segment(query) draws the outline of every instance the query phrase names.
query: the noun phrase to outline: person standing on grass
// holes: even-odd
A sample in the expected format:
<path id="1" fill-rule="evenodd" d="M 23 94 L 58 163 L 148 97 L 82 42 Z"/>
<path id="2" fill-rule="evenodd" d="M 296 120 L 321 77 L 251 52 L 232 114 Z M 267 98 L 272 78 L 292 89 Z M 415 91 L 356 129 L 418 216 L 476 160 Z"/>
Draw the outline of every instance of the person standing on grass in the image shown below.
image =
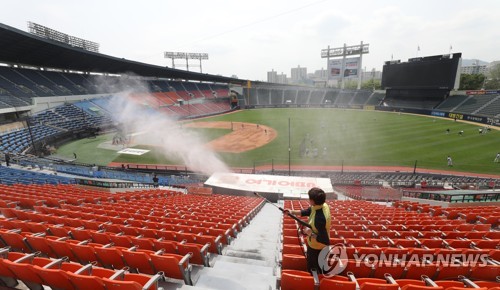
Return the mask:
<path id="1" fill-rule="evenodd" d="M 500 152 L 498 153 L 497 153 L 495 158 L 494 161 L 495 163 L 499 163 L 500 161 Z"/>
<path id="2" fill-rule="evenodd" d="M 453 161 L 451 157 L 449 155 L 447 158 L 447 164 L 449 167 L 453 167 Z"/>

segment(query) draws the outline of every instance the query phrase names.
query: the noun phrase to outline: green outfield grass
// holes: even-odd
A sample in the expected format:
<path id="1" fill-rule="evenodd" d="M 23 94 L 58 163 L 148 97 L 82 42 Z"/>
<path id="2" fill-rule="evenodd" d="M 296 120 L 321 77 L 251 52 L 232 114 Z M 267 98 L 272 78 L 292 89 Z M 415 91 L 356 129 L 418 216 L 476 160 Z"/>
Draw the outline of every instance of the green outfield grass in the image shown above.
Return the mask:
<path id="1" fill-rule="evenodd" d="M 278 136 L 274 141 L 260 148 L 240 154 L 220 153 L 220 158 L 229 165 L 235 167 L 250 167 L 267 164 L 288 164 L 288 149 L 289 139 L 291 144 L 290 161 L 292 165 L 332 165 L 413 166 L 417 160 L 417 168 L 441 169 L 448 170 L 446 158 L 449 154 L 454 161 L 453 171 L 500 174 L 500 163 L 493 163 L 494 156 L 500 149 L 500 131 L 493 130 L 481 136 L 478 132 L 479 126 L 446 119 L 384 112 L 334 109 L 302 109 L 269 109 L 247 110 L 205 119 L 198 121 L 231 121 L 255 123 L 269 126 L 278 131 Z M 97 148 L 97 145 L 112 138 L 112 133 L 93 139 L 79 140 L 62 146 L 56 154 L 71 157 L 73 152 L 77 153 L 79 161 L 104 165 L 112 161 L 119 162 L 170 164 L 177 162 L 166 157 L 159 157 L 153 152 L 139 157 L 127 155 L 118 156 L 115 151 Z M 229 132 L 226 130 L 212 129 L 196 129 L 209 141 Z M 310 154 L 302 157 L 300 151 L 306 151 L 306 147 Z M 457 135 L 460 130 L 465 131 L 463 136 Z M 317 147 L 317 157 L 312 154 Z M 446 134 L 446 129 L 450 129 L 450 134 Z M 144 145 L 136 148 L 146 148 Z"/>

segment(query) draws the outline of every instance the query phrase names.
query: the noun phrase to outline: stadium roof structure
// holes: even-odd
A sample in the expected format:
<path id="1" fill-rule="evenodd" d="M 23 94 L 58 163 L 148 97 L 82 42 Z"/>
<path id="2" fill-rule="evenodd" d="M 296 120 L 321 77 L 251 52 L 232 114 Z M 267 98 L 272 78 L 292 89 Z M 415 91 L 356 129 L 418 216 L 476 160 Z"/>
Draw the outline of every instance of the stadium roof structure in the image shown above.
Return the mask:
<path id="1" fill-rule="evenodd" d="M 88 72 L 119 74 L 126 73 L 133 73 L 140 76 L 212 82 L 240 84 L 246 83 L 246 80 L 187 71 L 143 63 L 93 52 L 52 40 L 43 38 L 0 23 L 0 62 L 22 65 Z"/>

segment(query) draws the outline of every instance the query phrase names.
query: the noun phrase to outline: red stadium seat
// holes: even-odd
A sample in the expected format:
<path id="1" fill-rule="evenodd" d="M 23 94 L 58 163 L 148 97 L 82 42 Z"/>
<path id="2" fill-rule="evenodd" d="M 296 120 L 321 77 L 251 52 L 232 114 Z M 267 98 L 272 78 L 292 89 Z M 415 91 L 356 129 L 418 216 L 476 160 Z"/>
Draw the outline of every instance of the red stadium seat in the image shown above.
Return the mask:
<path id="1" fill-rule="evenodd" d="M 154 245 L 154 249 L 155 251 L 164 250 L 165 253 L 171 253 L 176 254 L 178 253 L 177 248 L 178 242 L 165 240 L 155 240 L 153 241 Z"/>
<path id="2" fill-rule="evenodd" d="M 407 285 L 421 286 L 425 286 L 426 285 L 424 281 L 420 280 L 410 279 L 399 279 L 395 281 L 397 285 L 399 285 L 401 289 Z"/>
<path id="3" fill-rule="evenodd" d="M 71 231 L 71 235 L 73 238 L 73 239 L 81 241 L 90 240 L 92 239 L 92 232 L 96 232 L 95 231 L 91 231 L 87 229 L 83 229 L 73 228 Z"/>
<path id="4" fill-rule="evenodd" d="M 457 281 L 434 281 L 435 284 L 439 286 L 445 288 L 443 289 L 448 289 L 452 287 L 459 287 L 464 288 L 464 283 Z"/>
<path id="5" fill-rule="evenodd" d="M 498 282 L 484 281 L 474 281 L 474 282 L 477 286 L 486 288 L 490 289 L 495 287 L 499 287 L 500 289 L 500 284 Z"/>
<path id="6" fill-rule="evenodd" d="M 444 290 L 444 288 L 442 287 L 424 286 L 415 285 L 411 284 L 409 284 L 407 285 L 402 287 L 401 290 Z"/>
<path id="7" fill-rule="evenodd" d="M 470 278 L 474 280 L 491 281 L 496 281 L 496 277 L 500 275 L 500 265 L 484 265 L 478 264 L 471 268 L 471 271 Z"/>
<path id="8" fill-rule="evenodd" d="M 179 243 L 177 246 L 177 250 L 179 254 L 183 256 L 189 254 L 191 254 L 190 260 L 191 264 L 194 264 L 208 266 L 208 252 L 209 244 L 203 245 L 187 243 Z"/>
<path id="9" fill-rule="evenodd" d="M 54 236 L 61 237 L 70 237 L 70 232 L 69 228 L 66 227 L 61 225 L 52 225 L 48 226 L 49 233 Z"/>
<path id="10" fill-rule="evenodd" d="M 283 245 L 282 254 L 287 254 L 300 255 L 304 255 L 304 251 L 302 246 L 298 245 Z"/>
<path id="11" fill-rule="evenodd" d="M 102 290 L 106 290 L 103 280 L 103 278 L 108 278 L 115 274 L 115 271 L 107 269 L 102 268 L 94 267 L 93 268 L 91 264 L 87 266 L 86 265 L 86 269 L 82 269 L 74 273 L 72 272 L 67 272 L 66 274 L 71 282 L 78 290 L 89 289 Z"/>
<path id="12" fill-rule="evenodd" d="M 101 264 L 105 267 L 115 269 L 121 269 L 126 266 L 122 253 L 122 250 L 126 250 L 125 248 L 111 247 L 95 247 L 94 249 L 96 253 L 98 259 Z"/>
<path id="13" fill-rule="evenodd" d="M 397 263 L 386 262 L 384 263 L 377 263 L 375 266 L 375 270 L 373 275 L 374 276 L 372 277 L 384 279 L 386 274 L 390 274 L 394 279 L 398 279 L 402 277 L 405 271 L 405 266 Z"/>
<path id="14" fill-rule="evenodd" d="M 322 279 L 320 282 L 320 290 L 329 290 L 333 289 L 338 290 L 355 290 L 356 288 L 356 283 L 351 281 L 342 281 L 330 279 Z"/>
<path id="15" fill-rule="evenodd" d="M 26 242 L 26 238 L 22 235 L 21 236 L 20 231 L 16 230 L 1 231 L 0 229 L 0 238 L 6 245 L 11 247 L 14 250 L 20 251 L 28 253 L 32 251 L 31 250 Z"/>
<path id="16" fill-rule="evenodd" d="M 132 238 L 133 245 L 136 246 L 140 249 L 153 251 L 155 246 L 154 245 L 154 239 L 150 238 L 134 238 L 133 240 Z"/>
<path id="17" fill-rule="evenodd" d="M 166 277 L 180 280 L 184 280 L 185 284 L 192 285 L 191 274 L 191 267 L 189 263 L 190 254 L 183 256 L 172 254 L 163 254 L 161 255 L 151 255 L 150 257 L 154 267 L 157 271 L 161 271 L 165 273 Z"/>
<path id="18" fill-rule="evenodd" d="M 380 284 L 376 283 L 366 282 L 360 286 L 360 290 L 399 290 L 399 285 L 395 284 Z"/>
<path id="19" fill-rule="evenodd" d="M 3 262 L 5 263 L 12 273 L 15 273 L 15 278 L 22 281 L 26 284 L 27 283 L 32 283 L 36 284 L 41 285 L 43 282 L 39 276 L 37 275 L 33 269 L 33 265 L 29 263 L 19 263 L 7 261 Z"/>
<path id="20" fill-rule="evenodd" d="M 303 255 L 283 254 L 282 263 L 282 269 L 286 270 L 290 270 L 307 271 L 307 263 L 306 259 Z"/>
<path id="21" fill-rule="evenodd" d="M 108 236 L 113 244 L 116 246 L 127 248 L 133 247 L 134 245 L 133 241 L 129 236 L 125 235 L 116 235 L 110 234 L 112 235 L 108 235 Z"/>
<path id="22" fill-rule="evenodd" d="M 423 274 L 424 275 L 430 277 L 431 279 L 435 276 L 438 269 L 438 266 L 435 264 L 412 263 L 411 263 L 410 263 L 406 266 L 407 268 L 406 274 L 404 278 L 406 279 L 410 279 L 419 280 Z"/>
<path id="23" fill-rule="evenodd" d="M 71 243 L 70 242 L 69 247 L 74 254 L 77 260 L 78 261 L 82 264 L 86 264 L 99 261 L 98 260 L 94 247 L 101 247 L 101 245 L 95 244 L 89 244 L 85 242 L 80 242 L 82 243 Z"/>
<path id="24" fill-rule="evenodd" d="M 52 239 L 47 239 L 47 243 L 58 258 L 68 257 L 70 261 L 79 261 L 73 253 L 70 247 L 70 243 L 63 239 L 65 239 L 66 238 L 61 238 L 56 240 Z"/>
<path id="25" fill-rule="evenodd" d="M 37 251 L 48 257 L 52 257 L 53 258 L 57 257 L 56 253 L 54 252 L 47 241 L 47 237 L 42 236 L 38 235 L 27 235 L 26 238 L 27 242 L 31 247 L 34 251 Z"/>
<path id="26" fill-rule="evenodd" d="M 382 286 L 389 285 L 386 280 L 377 278 L 355 278 L 356 282 L 360 287 L 360 288 L 364 286 L 362 285 L 368 284 L 367 287 L 374 285 L 380 285 Z"/>
<path id="27" fill-rule="evenodd" d="M 457 279 L 458 279 L 458 276 L 465 276 L 467 277 L 470 270 L 469 266 L 465 264 L 458 265 L 454 264 L 450 264 L 442 263 L 439 267 L 437 275 L 435 280 Z"/>
<path id="28" fill-rule="evenodd" d="M 138 250 L 132 249 L 134 250 L 128 250 L 122 251 L 123 258 L 128 266 L 139 273 L 145 274 L 149 274 L 151 275 L 155 273 L 153 265 L 150 258 L 150 254 L 153 254 L 153 252 L 142 250 Z"/>
<path id="29" fill-rule="evenodd" d="M 355 277 L 371 277 L 371 274 L 374 270 L 374 266 L 364 261 L 348 260 L 347 263 L 346 268 L 341 274 L 343 275 L 349 273 L 347 272 L 351 272 L 353 273 Z"/>
<path id="30" fill-rule="evenodd" d="M 9 277 L 16 278 L 15 273 L 14 273 L 9 269 L 7 265 L 7 261 L 8 261 L 12 262 L 17 260 L 26 256 L 27 255 L 23 253 L 13 252 L 8 252 L 8 248 L 3 248 L 2 251 L 2 258 L 0 258 L 0 276 L 5 277 Z"/>
<path id="31" fill-rule="evenodd" d="M 104 245 L 108 244 L 112 242 L 110 238 L 110 234 L 105 232 L 99 231 L 92 231 L 91 234 L 92 241 L 96 243 Z"/>
<path id="32" fill-rule="evenodd" d="M 281 290 L 314 290 L 315 288 L 314 278 L 310 273 L 302 271 L 294 270 L 283 270 L 281 274 Z"/>
<path id="33" fill-rule="evenodd" d="M 144 290 L 142 289 L 150 290 L 154 290 L 158 289 L 158 280 L 162 278 L 163 273 L 158 274 L 151 277 L 146 275 L 126 273 L 117 273 L 110 278 L 103 278 L 102 280 L 107 290 Z"/>
<path id="34" fill-rule="evenodd" d="M 66 274 L 69 272 L 75 272 L 82 268 L 82 265 L 74 263 L 62 263 L 59 268 L 57 267 L 50 268 L 35 266 L 33 268 L 34 272 L 39 276 L 43 282 L 43 284 L 49 286 L 53 289 L 68 289 L 66 290 L 78 289 L 72 284 L 68 275 Z"/>

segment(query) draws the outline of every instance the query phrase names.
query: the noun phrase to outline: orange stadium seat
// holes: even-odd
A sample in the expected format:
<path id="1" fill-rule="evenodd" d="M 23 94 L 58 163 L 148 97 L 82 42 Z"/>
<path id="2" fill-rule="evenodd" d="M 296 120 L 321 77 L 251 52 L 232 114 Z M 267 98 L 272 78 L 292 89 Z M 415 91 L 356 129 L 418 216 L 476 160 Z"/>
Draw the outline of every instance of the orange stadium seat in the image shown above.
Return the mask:
<path id="1" fill-rule="evenodd" d="M 485 265 L 479 264 L 472 267 L 471 268 L 470 278 L 474 280 L 492 281 L 496 281 L 496 279 L 500 274 L 500 265 Z"/>
<path id="2" fill-rule="evenodd" d="M 347 272 L 351 272 L 353 273 L 355 277 L 363 277 L 363 278 L 367 277 L 371 277 L 372 272 L 374 271 L 374 267 L 373 265 L 369 263 L 365 263 L 365 261 L 348 260 L 347 263 L 345 270 L 341 274 L 343 275 L 349 273 Z"/>
<path id="3" fill-rule="evenodd" d="M 315 289 L 315 284 L 313 276 L 307 272 L 295 270 L 286 270 L 284 269 L 281 274 L 281 290 L 311 290 Z"/>
<path id="4" fill-rule="evenodd" d="M 304 250 L 302 246 L 298 245 L 283 245 L 282 254 L 287 254 L 300 255 L 304 255 Z"/>
<path id="5" fill-rule="evenodd" d="M 94 262 L 98 263 L 98 258 L 95 251 L 95 247 L 101 247 L 101 245 L 89 243 L 85 241 L 84 242 L 76 243 L 69 243 L 69 247 L 71 251 L 72 251 L 78 262 L 82 264 L 86 264 Z"/>
<path id="6" fill-rule="evenodd" d="M 408 263 L 406 267 L 407 267 L 407 269 L 406 274 L 404 278 L 407 279 L 412 279 L 419 280 L 423 274 L 424 275 L 432 278 L 436 275 L 438 268 L 439 267 L 435 264 L 413 263 Z"/>
<path id="7" fill-rule="evenodd" d="M 16 229 L 5 231 L 1 231 L 1 228 L 0 230 L 0 238 L 3 243 L 8 246 L 15 250 L 29 253 L 31 250 L 26 242 L 26 238 L 22 235 L 20 230 L 14 230 Z"/>
<path id="8" fill-rule="evenodd" d="M 93 267 L 91 263 L 85 266 L 85 267 L 74 273 L 72 272 L 67 272 L 66 274 L 73 285 L 74 285 L 79 289 L 89 289 L 104 290 L 106 289 L 102 278 L 108 278 L 115 274 L 115 271 L 107 269 L 97 267 Z"/>
<path id="9" fill-rule="evenodd" d="M 42 284 L 50 287 L 54 289 L 68 289 L 66 290 L 79 289 L 73 285 L 67 273 L 70 272 L 75 272 L 82 268 L 82 265 L 74 263 L 63 263 L 60 265 L 56 265 L 51 268 L 35 266 L 33 267 L 33 271 L 40 277 L 43 282 Z"/>
<path id="10" fill-rule="evenodd" d="M 460 276 L 464 276 L 468 277 L 469 275 L 470 268 L 468 265 L 464 264 L 457 265 L 455 264 L 449 264 L 443 263 L 439 266 L 437 275 L 435 279 L 437 280 L 456 279 Z"/>
<path id="11" fill-rule="evenodd" d="M 397 279 L 399 280 L 395 280 L 396 284 L 400 286 L 401 289 L 408 285 L 420 286 L 424 286 L 426 285 L 424 281 L 420 280 L 410 279 Z"/>
<path id="12" fill-rule="evenodd" d="M 191 274 L 191 266 L 189 265 L 190 253 L 184 256 L 172 254 L 165 254 L 158 255 L 154 254 L 150 256 L 152 262 L 154 267 L 157 271 L 161 271 L 165 273 L 166 277 L 174 279 L 182 280 L 188 285 L 192 285 Z"/>
<path id="13" fill-rule="evenodd" d="M 385 278 L 386 274 L 390 274 L 394 279 L 398 279 L 403 277 L 405 272 L 405 267 L 404 265 L 392 262 L 387 262 L 385 263 L 377 263 L 375 266 L 375 270 L 373 274 L 373 277 L 383 279 Z"/>
<path id="14" fill-rule="evenodd" d="M 380 284 L 376 283 L 366 282 L 360 286 L 360 290 L 399 290 L 399 285 L 395 284 Z"/>
<path id="15" fill-rule="evenodd" d="M 151 275 L 155 273 L 155 271 L 149 255 L 155 254 L 154 253 L 146 250 L 139 250 L 132 248 L 132 249 L 121 251 L 126 264 L 135 272 L 145 274 L 149 274 Z"/>
<path id="16" fill-rule="evenodd" d="M 290 270 L 307 271 L 307 264 L 306 259 L 303 255 L 283 254 L 282 257 L 282 269 L 286 270 Z"/>
<path id="17" fill-rule="evenodd" d="M 26 240 L 27 242 L 33 250 L 33 251 L 37 251 L 46 256 L 54 258 L 57 257 L 56 253 L 53 251 L 48 242 L 48 237 L 39 235 L 26 235 Z"/>
<path id="18" fill-rule="evenodd" d="M 190 262 L 193 264 L 204 265 L 208 266 L 208 256 L 207 251 L 208 253 L 209 244 L 202 245 L 198 244 L 190 243 L 178 243 L 177 248 L 178 253 L 183 256 L 188 254 L 191 253 Z"/>
<path id="19" fill-rule="evenodd" d="M 330 290 L 334 289 L 343 290 L 355 290 L 356 288 L 356 283 L 351 281 L 342 281 L 331 279 L 322 279 L 320 282 L 320 290 Z"/>
<path id="20" fill-rule="evenodd" d="M 93 242 L 104 245 L 112 242 L 109 233 L 98 231 L 92 231 L 91 234 L 91 238 Z"/>
<path id="21" fill-rule="evenodd" d="M 167 253 L 178 253 L 177 246 L 178 246 L 178 242 L 174 241 L 164 240 L 159 239 L 153 241 L 154 245 L 154 250 L 156 251 L 163 250 Z"/>
<path id="22" fill-rule="evenodd" d="M 411 284 L 407 284 L 400 289 L 403 290 L 444 290 L 444 288 L 443 287 L 423 286 Z"/>
<path id="23" fill-rule="evenodd" d="M 112 243 L 116 246 L 127 248 L 133 247 L 134 245 L 134 241 L 131 237 L 126 235 L 122 235 L 110 234 L 108 236 Z"/>
<path id="24" fill-rule="evenodd" d="M 54 239 L 47 239 L 47 243 L 58 258 L 68 257 L 70 261 L 78 261 L 78 260 L 74 254 L 71 249 L 70 244 L 68 241 L 64 240 L 66 238 L 61 238 L 56 240 Z"/>
<path id="25" fill-rule="evenodd" d="M 107 290 L 141 290 L 145 289 L 150 290 L 154 290 L 158 289 L 158 280 L 164 277 L 162 273 L 155 275 L 151 277 L 146 275 L 127 273 L 123 270 L 121 270 L 109 278 L 103 278 L 102 280 Z"/>
<path id="26" fill-rule="evenodd" d="M 102 247 L 95 247 L 94 249 L 96 253 L 98 260 L 104 267 L 114 269 L 121 269 L 126 266 L 125 261 L 123 257 L 122 250 L 127 250 L 124 248 L 111 246 L 107 245 Z"/>

